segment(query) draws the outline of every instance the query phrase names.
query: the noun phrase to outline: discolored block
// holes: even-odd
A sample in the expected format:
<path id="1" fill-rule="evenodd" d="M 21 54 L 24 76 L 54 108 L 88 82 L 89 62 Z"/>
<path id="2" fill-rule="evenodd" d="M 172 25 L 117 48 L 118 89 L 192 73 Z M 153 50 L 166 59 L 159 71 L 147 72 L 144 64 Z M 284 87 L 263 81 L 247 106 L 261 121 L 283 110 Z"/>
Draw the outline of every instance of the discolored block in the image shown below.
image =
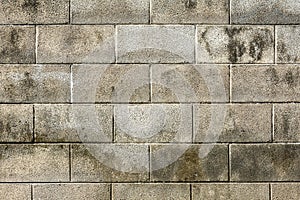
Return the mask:
<path id="1" fill-rule="evenodd" d="M 300 145 L 296 144 L 262 144 L 240 145 L 234 144 L 230 146 L 231 164 L 231 177 L 230 175 L 232 181 L 300 181 Z"/>
<path id="2" fill-rule="evenodd" d="M 101 24 L 124 23 L 149 23 L 149 0 L 141 0 L 137 1 L 133 0 L 125 0 L 121 1 L 117 0 L 84 0 L 86 1 L 78 0 L 72 0 L 71 3 L 72 22 L 76 24 L 76 23 L 85 24 L 85 23 L 92 24 Z"/>
<path id="3" fill-rule="evenodd" d="M 300 199 L 300 192 L 299 194 L 300 188 L 300 184 L 298 183 L 283 183 L 279 184 L 280 183 L 276 184 L 272 184 L 271 186 L 272 190 L 272 199 L 275 200 L 285 200 L 287 199 L 292 200 L 296 200 Z"/>
<path id="4" fill-rule="evenodd" d="M 44 102 L 70 102 L 70 67 L 67 65 L 0 65 L 0 102 L 16 103 L 25 102 L 23 103 Z"/>
<path id="5" fill-rule="evenodd" d="M 94 184 L 87 183 L 83 184 L 43 184 L 33 185 L 33 193 L 34 199 L 40 199 L 55 200 L 59 199 L 68 200 L 80 200 L 84 199 L 93 200 L 110 200 L 110 185 L 108 184 Z"/>
<path id="6" fill-rule="evenodd" d="M 33 141 L 33 106 L 31 105 L 9 105 L 1 104 L 0 107 L 0 142 L 29 142 Z"/>
<path id="7" fill-rule="evenodd" d="M 113 64 L 109 65 L 101 65 L 72 65 L 73 85 L 72 93 L 73 97 L 73 102 L 86 102 L 90 103 L 99 102 L 111 103 L 142 102 L 149 102 L 150 98 L 150 78 L 149 65 L 135 64 L 121 64 L 117 65 Z"/>
<path id="8" fill-rule="evenodd" d="M 228 181 L 228 147 L 224 145 L 207 144 L 201 145 L 175 144 L 169 144 L 167 145 L 152 145 L 151 148 L 150 160 L 151 166 L 150 171 L 151 177 L 151 181 L 187 181 Z"/>
<path id="9" fill-rule="evenodd" d="M 277 26 L 276 30 L 277 32 L 277 62 L 280 63 L 300 63 L 300 50 L 298 45 L 300 38 L 300 26 Z M 299 4 L 299 9 L 300 7 L 300 1 Z M 298 14 L 300 20 L 300 13 L 299 15 Z"/>
<path id="10" fill-rule="evenodd" d="M 229 200 L 227 199 L 234 200 L 269 200 L 269 185 L 267 184 L 244 184 L 238 183 L 240 184 L 193 184 L 192 187 L 192 195 L 193 193 L 192 199 L 203 200 L 216 200 L 214 199 L 223 200 Z"/>
<path id="11" fill-rule="evenodd" d="M 1 12 L 0 17 L 0 24 L 46 24 L 65 23 L 69 22 L 69 0 L 8 0 L 6 1 L 0 1 L 0 8 Z"/>
<path id="12" fill-rule="evenodd" d="M 31 200 L 31 188 L 29 184 L 1 184 L 0 187 L 0 198 L 4 200 L 4 199 L 15 200 L 21 200 L 19 199 L 26 200 Z"/>
<path id="13" fill-rule="evenodd" d="M 272 106 L 265 104 L 233 104 L 212 104 L 210 105 L 194 105 L 194 125 L 195 129 L 194 138 L 194 142 L 266 142 L 271 141 L 272 128 L 271 120 Z"/>
<path id="14" fill-rule="evenodd" d="M 229 67 L 225 65 L 216 65 L 214 66 L 206 65 L 172 64 L 174 65 L 169 64 L 159 65 L 151 65 L 152 73 L 152 102 L 229 102 Z"/>
<path id="15" fill-rule="evenodd" d="M 281 65 L 271 66 L 273 65 L 266 66 L 260 65 L 255 66 L 233 66 L 232 71 L 232 100 L 235 102 L 274 102 L 295 101 L 299 101 L 300 97 L 300 79 L 299 75 L 300 71 L 300 67 L 297 65 Z"/>
<path id="16" fill-rule="evenodd" d="M 112 142 L 112 120 L 113 112 L 112 106 L 108 105 L 75 105 L 35 105 L 35 141 L 40 142 Z"/>
<path id="17" fill-rule="evenodd" d="M 71 156 L 72 163 L 71 167 L 72 173 L 71 177 L 73 182 L 134 182 L 148 181 L 149 167 L 149 162 L 148 145 L 140 145 L 104 144 L 86 144 L 84 145 L 72 145 L 72 158 Z"/>
<path id="18" fill-rule="evenodd" d="M 197 26 L 197 63 L 274 63 L 274 26 Z"/>
<path id="19" fill-rule="evenodd" d="M 300 23 L 300 1 L 288 0 L 283 1 L 273 0 L 231 0 L 231 20 L 233 24 L 295 24 Z"/>
<path id="20" fill-rule="evenodd" d="M 113 187 L 113 196 L 115 200 L 121 200 L 125 199 L 136 200 L 141 200 L 139 199 L 148 200 L 158 199 L 171 200 L 175 199 L 178 200 L 184 200 L 189 199 L 190 195 L 190 188 L 189 184 L 171 184 L 165 183 L 163 184 L 114 184 Z"/>
<path id="21" fill-rule="evenodd" d="M 194 51 L 195 47 L 195 31 L 193 26 L 188 25 L 184 26 L 178 25 L 166 25 L 162 26 L 148 25 L 147 26 L 141 25 L 121 25 L 117 27 L 117 62 L 120 63 L 193 63 L 195 59 Z"/>
<path id="22" fill-rule="evenodd" d="M 0 63 L 34 63 L 35 61 L 35 27 L 33 26 L 0 26 Z"/>
<path id="23" fill-rule="evenodd" d="M 229 5 L 227 0 L 212 0 L 208 1 L 204 0 L 175 0 L 171 1 L 167 0 L 152 0 L 152 10 L 151 21 L 154 23 L 181 23 L 179 24 L 185 23 L 212 24 L 229 23 Z"/>
<path id="24" fill-rule="evenodd" d="M 274 119 L 274 139 L 275 141 L 288 142 L 300 142 L 300 105 L 298 104 L 275 104 L 274 107 L 275 116 Z"/>
<path id="25" fill-rule="evenodd" d="M 65 145 L 0 145 L 0 182 L 50 182 L 69 181 L 69 147 Z"/>
<path id="26" fill-rule="evenodd" d="M 37 62 L 40 63 L 109 63 L 114 62 L 115 58 L 114 41 L 114 27 L 112 26 L 73 25 L 57 25 L 53 26 L 38 26 L 37 29 L 38 36 L 37 41 L 38 41 L 37 48 Z"/>
<path id="27" fill-rule="evenodd" d="M 162 105 L 115 105 L 114 119 L 115 125 L 115 141 L 118 142 L 192 142 L 192 105 L 169 105 L 164 104 Z"/>

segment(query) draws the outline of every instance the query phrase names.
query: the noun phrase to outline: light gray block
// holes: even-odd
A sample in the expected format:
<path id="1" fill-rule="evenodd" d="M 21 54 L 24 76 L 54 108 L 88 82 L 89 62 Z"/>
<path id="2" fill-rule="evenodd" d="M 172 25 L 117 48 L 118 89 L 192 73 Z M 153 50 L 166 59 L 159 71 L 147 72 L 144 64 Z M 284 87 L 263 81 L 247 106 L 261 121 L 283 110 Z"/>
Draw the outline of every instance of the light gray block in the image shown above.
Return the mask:
<path id="1" fill-rule="evenodd" d="M 162 26 L 149 25 L 145 26 L 141 25 L 121 25 L 117 27 L 117 62 L 120 63 L 193 63 L 195 59 L 194 57 L 195 37 L 195 31 L 193 26 L 168 25 Z"/>

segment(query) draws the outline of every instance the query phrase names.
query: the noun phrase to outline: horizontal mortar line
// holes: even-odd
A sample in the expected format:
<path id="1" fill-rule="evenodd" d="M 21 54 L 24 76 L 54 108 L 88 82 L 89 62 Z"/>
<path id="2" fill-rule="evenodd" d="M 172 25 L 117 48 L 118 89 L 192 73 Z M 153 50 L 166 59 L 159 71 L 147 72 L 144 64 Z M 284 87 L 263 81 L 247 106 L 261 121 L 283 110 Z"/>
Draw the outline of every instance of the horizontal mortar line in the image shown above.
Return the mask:
<path id="1" fill-rule="evenodd" d="M 135 62 L 129 63 L 121 63 L 117 62 L 107 63 L 85 63 L 79 62 L 77 63 L 0 63 L 0 65 L 45 65 L 212 65 L 210 66 L 217 65 L 232 65 L 233 67 L 240 66 L 264 66 L 268 65 L 269 66 L 288 65 L 299 65 L 300 63 L 300 62 L 298 63 L 133 63 Z"/>
<path id="2" fill-rule="evenodd" d="M 143 145 L 148 146 L 148 145 L 152 146 L 157 145 L 205 145 L 258 145 L 256 144 L 263 145 L 271 145 L 275 144 L 288 145 L 299 145 L 300 141 L 295 141 L 283 142 L 281 141 L 275 142 L 246 142 L 197 142 L 192 143 L 186 142 L 87 142 L 83 141 L 79 142 L 57 142 L 53 141 L 54 142 L 4 142 L 0 142 L 0 146 L 9 145 L 61 145 L 79 145 L 92 144 L 99 145 L 97 144 L 110 145 L 137 145 L 141 146 Z"/>
<path id="3" fill-rule="evenodd" d="M 225 181 L 130 181 L 118 182 L 114 182 L 102 181 L 104 182 L 98 181 L 85 181 L 67 182 L 61 181 L 63 182 L 53 181 L 45 182 L 41 181 L 19 182 L 13 181 L 15 182 L 0 182 L 0 184 L 165 184 L 163 183 L 172 184 L 265 184 L 269 183 L 271 184 L 278 183 L 285 184 L 289 184 L 293 183 L 298 184 L 300 183 L 299 181 L 229 181 L 231 182 Z"/>
<path id="4" fill-rule="evenodd" d="M 45 185 L 58 184 L 66 184 L 70 185 L 75 184 L 113 184 L 111 185 L 121 184 L 164 184 L 164 183 L 177 185 L 180 184 L 222 184 L 220 185 L 229 184 L 268 184 L 266 183 L 275 184 L 279 184 L 277 183 L 284 184 L 300 184 L 300 182 L 298 181 L 292 181 L 288 182 L 284 181 L 283 182 L 279 181 L 267 182 L 262 182 L 258 181 L 252 182 L 238 182 L 234 181 L 230 182 L 222 181 L 205 181 L 181 182 L 169 182 L 160 181 L 146 182 L 139 182 L 141 181 L 135 182 L 91 182 L 93 181 L 85 182 L 81 182 L 75 181 L 77 182 L 0 182 L 0 184 L 16 184 L 20 185 L 25 184 L 39 185 L 41 184 Z"/>
<path id="5" fill-rule="evenodd" d="M 56 103 L 48 102 L 0 102 L 0 105 L 113 105 L 163 105 L 181 105 L 179 104 L 188 105 L 233 105 L 248 104 L 252 105 L 252 104 L 256 105 L 261 104 L 299 104 L 300 102 L 290 101 L 286 101 L 288 102 L 140 102 L 142 103 L 134 102 L 94 102 L 96 103 L 90 102 L 72 102 L 74 103 L 66 102 L 54 102 Z"/>
<path id="6" fill-rule="evenodd" d="M 75 63 L 75 62 L 70 63 L 56 62 L 58 63 L 52 62 L 44 63 L 36 62 L 38 63 L 32 62 L 34 63 L 0 63 L 0 65 L 119 65 L 145 65 L 212 65 L 210 66 L 217 65 L 230 65 L 235 66 L 239 65 L 252 66 L 263 66 L 268 65 L 272 66 L 283 65 L 299 65 L 300 63 L 300 62 L 296 63 L 188 63 L 184 62 L 176 63 L 153 63 L 147 62 L 149 63 L 135 62 L 115 62 L 107 63 L 101 62 L 97 63 L 79 62 Z"/>
<path id="7" fill-rule="evenodd" d="M 36 25 L 41 26 L 54 26 L 61 25 L 65 26 L 76 25 L 101 25 L 105 26 L 109 25 L 113 26 L 114 25 L 119 25 L 124 26 L 122 25 L 129 26 L 136 26 L 140 25 L 147 26 L 153 26 L 151 25 L 158 26 L 168 25 L 173 26 L 195 25 L 202 26 L 275 26 L 295 26 L 300 25 L 300 23 L 271 24 L 265 23 L 267 24 L 245 23 L 234 23 L 230 24 L 228 23 L 200 23 L 202 22 L 196 23 L 198 22 L 193 23 L 189 22 L 185 23 L 175 23 L 177 22 L 161 23 L 157 22 L 149 24 L 148 22 L 144 22 L 131 23 L 133 22 L 128 23 L 124 22 L 114 23 L 94 23 L 88 22 L 90 23 L 85 23 L 79 22 L 81 23 L 72 22 L 71 20 L 71 23 L 67 22 L 55 23 L 0 23 L 0 26 L 32 26 Z"/>

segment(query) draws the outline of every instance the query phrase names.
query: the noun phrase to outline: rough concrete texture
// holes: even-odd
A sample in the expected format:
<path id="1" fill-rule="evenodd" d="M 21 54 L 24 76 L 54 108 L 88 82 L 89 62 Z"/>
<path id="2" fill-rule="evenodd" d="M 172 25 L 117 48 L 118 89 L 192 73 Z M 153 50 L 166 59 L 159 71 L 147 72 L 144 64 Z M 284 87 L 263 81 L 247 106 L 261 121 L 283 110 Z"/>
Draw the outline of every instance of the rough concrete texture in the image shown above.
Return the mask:
<path id="1" fill-rule="evenodd" d="M 197 26 L 197 63 L 274 63 L 274 27 L 270 26 Z"/>
<path id="2" fill-rule="evenodd" d="M 277 32 L 277 60 L 278 63 L 300 63 L 300 50 L 298 44 L 298 43 L 300 39 L 300 26 L 278 26 L 276 30 Z"/>
<path id="3" fill-rule="evenodd" d="M 231 20 L 233 24 L 298 24 L 300 21 L 300 1 L 288 0 L 281 1 L 275 0 L 231 0 Z"/>
<path id="4" fill-rule="evenodd" d="M 242 65 L 244 66 L 234 66 L 232 69 L 232 100 L 235 102 L 283 102 L 300 101 L 300 76 L 299 78 L 300 69 L 299 65 L 266 65 L 248 66 Z"/>
<path id="5" fill-rule="evenodd" d="M 73 102 L 80 103 L 129 103 L 150 102 L 150 76 L 149 65 L 141 64 L 120 64 L 116 65 L 114 64 L 90 65 L 84 64 L 86 65 L 72 65 L 72 72 L 73 76 L 72 81 L 73 82 L 72 95 Z"/>
<path id="6" fill-rule="evenodd" d="M 0 105 L 0 142 L 29 142 L 33 141 L 33 106 L 31 105 Z"/>
<path id="7" fill-rule="evenodd" d="M 123 25 L 117 27 L 117 62 L 120 63 L 193 63 L 195 59 L 194 51 L 195 47 L 195 43 L 194 26 L 178 26 L 168 25 L 164 26 L 144 25 L 139 25 L 121 26 Z"/>
<path id="8" fill-rule="evenodd" d="M 150 0 L 141 0 L 137 1 L 133 0 L 125 0 L 121 1 L 117 0 L 84 0 L 86 1 L 78 0 L 72 0 L 71 2 L 72 10 L 71 15 L 72 13 L 72 22 L 76 24 L 86 24 L 84 23 L 93 24 L 107 24 L 140 23 L 149 23 L 149 8 Z"/>
<path id="9" fill-rule="evenodd" d="M 0 26 L 0 63 L 34 63 L 35 61 L 35 30 L 34 26 Z"/>
<path id="10" fill-rule="evenodd" d="M 38 26 L 37 30 L 38 34 L 37 57 L 37 63 L 80 63 L 84 62 L 89 63 L 110 63 L 115 60 L 114 51 L 114 26 L 96 26 L 84 25 L 80 26 L 72 25 L 66 25 L 64 26 Z"/>
<path id="11" fill-rule="evenodd" d="M 114 144 L 86 144 L 84 145 L 72 145 L 71 162 L 72 160 L 71 170 L 72 168 L 71 177 L 71 181 L 76 182 L 139 182 L 148 180 L 149 164 L 148 145 L 136 145 Z"/>
<path id="12" fill-rule="evenodd" d="M 275 124 L 274 131 L 274 139 L 275 141 L 286 142 L 295 142 L 300 141 L 300 126 L 299 128 L 300 120 L 300 106 L 297 104 L 290 104 L 288 105 L 275 105 L 274 108 L 275 117 L 274 118 L 275 122 L 273 123 Z"/>
<path id="13" fill-rule="evenodd" d="M 69 149 L 68 145 L 24 145 L 19 145 L 1 145 L 0 148 L 1 161 L 0 164 L 0 182 L 50 182 L 69 181 Z"/>
<path id="14" fill-rule="evenodd" d="M 0 197 L 1 199 L 18 200 L 31 200 L 31 188 L 30 184 L 1 184 L 0 187 Z"/>
<path id="15" fill-rule="evenodd" d="M 192 187 L 193 199 L 202 200 L 216 200 L 214 199 L 223 200 L 269 200 L 269 185 L 267 184 L 225 184 L 221 183 L 223 184 L 193 184 Z"/>
<path id="16" fill-rule="evenodd" d="M 299 194 L 300 188 L 300 184 L 298 183 L 287 183 L 283 184 L 273 184 L 271 185 L 272 191 L 272 198 L 275 200 L 283 200 L 287 199 L 292 200 L 298 200 L 300 197 L 300 192 Z"/>
<path id="17" fill-rule="evenodd" d="M 139 199 L 148 200 L 158 199 L 171 200 L 175 199 L 178 200 L 184 200 L 189 199 L 190 195 L 190 186 L 187 184 L 114 184 L 113 187 L 113 195 L 114 199 L 119 200 L 127 199 L 136 200 L 141 200 Z"/>
<path id="18" fill-rule="evenodd" d="M 300 35 L 300 0 L 0 0 L 0 200 L 45 200 L 49 199 L 118 200 L 144 199 L 175 200 L 300 200 Z"/>
<path id="19" fill-rule="evenodd" d="M 136 105 L 132 106 L 124 105 L 116 105 L 115 108 L 114 118 L 115 120 L 115 141 L 118 142 L 192 142 L 192 105 L 176 105 L 164 104 L 162 105 Z"/>
<path id="20" fill-rule="evenodd" d="M 112 106 L 108 105 L 59 105 L 35 105 L 35 141 L 40 142 L 112 142 L 112 116 L 113 118 Z M 93 112 L 93 110 L 96 114 L 96 119 L 87 118 L 89 112 Z"/>
<path id="21" fill-rule="evenodd" d="M 0 102 L 11 103 L 29 103 L 42 102 L 46 103 L 51 102 L 70 102 L 70 65 L 19 65 L 0 65 L 0 71 L 1 69 L 0 78 L 1 82 L 0 87 Z"/>
<path id="22" fill-rule="evenodd" d="M 250 105 L 239 104 L 231 105 L 221 104 L 223 105 L 194 105 L 194 125 L 195 129 L 194 136 L 194 142 L 213 142 L 217 141 L 224 142 L 266 142 L 271 141 L 272 129 L 271 131 L 272 126 L 271 121 L 272 106 L 267 104 L 261 105 L 252 104 Z"/>
<path id="23" fill-rule="evenodd" d="M 176 65 L 172 64 L 165 64 L 163 65 L 151 65 L 152 75 L 152 101 L 157 103 L 166 102 L 164 103 L 181 102 L 228 102 L 229 100 L 229 66 L 225 65 L 218 65 L 214 66 L 206 65 L 198 65 L 180 64 Z"/>
<path id="24" fill-rule="evenodd" d="M 67 23 L 69 20 L 69 0 L 9 0 L 5 1 L 0 1 L 0 23 L 3 24 L 47 24 Z"/>
<path id="25" fill-rule="evenodd" d="M 172 1 L 166 0 L 152 0 L 152 14 L 151 23 L 184 23 L 213 24 L 217 24 L 228 23 L 229 17 L 228 19 L 229 11 L 229 2 L 226 0 L 212 0 L 208 1 L 204 0 L 176 0 Z"/>
<path id="26" fill-rule="evenodd" d="M 169 145 L 151 145 L 151 155 L 150 159 L 151 163 L 151 181 L 197 181 L 228 181 L 228 147 L 225 145 L 189 145 L 171 144 Z"/>
<path id="27" fill-rule="evenodd" d="M 110 198 L 110 188 L 109 184 L 34 184 L 33 187 L 33 196 L 37 199 L 58 200 L 56 199 L 67 200 L 80 200 L 84 199 L 89 200 L 109 200 Z"/>
<path id="28" fill-rule="evenodd" d="M 300 144 L 263 144 L 243 145 L 239 145 L 235 144 L 230 146 L 231 162 L 231 180 L 234 181 L 300 181 Z"/>

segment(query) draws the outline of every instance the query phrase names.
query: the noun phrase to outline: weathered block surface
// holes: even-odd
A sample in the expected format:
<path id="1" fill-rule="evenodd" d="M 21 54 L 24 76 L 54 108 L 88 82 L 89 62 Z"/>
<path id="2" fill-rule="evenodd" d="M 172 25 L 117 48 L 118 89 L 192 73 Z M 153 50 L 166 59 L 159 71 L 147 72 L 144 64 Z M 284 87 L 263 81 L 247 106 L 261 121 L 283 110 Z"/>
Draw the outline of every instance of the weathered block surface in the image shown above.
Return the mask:
<path id="1" fill-rule="evenodd" d="M 48 182 L 69 181 L 69 147 L 62 145 L 0 145 L 0 182 Z"/>
<path id="2" fill-rule="evenodd" d="M 298 104 L 287 104 L 277 105 L 278 104 L 274 105 L 275 118 L 274 133 L 274 140 L 276 141 L 289 142 L 300 142 L 300 105 Z"/>
<path id="3" fill-rule="evenodd" d="M 300 184 L 298 183 L 288 183 L 290 184 L 284 183 L 286 184 L 273 184 L 271 185 L 272 189 L 272 199 L 277 200 L 285 200 L 287 199 L 292 200 L 296 200 L 300 199 L 300 192 L 299 194 L 300 188 Z"/>
<path id="4" fill-rule="evenodd" d="M 1 184 L 0 187 L 0 198 L 4 200 L 8 199 L 9 200 L 31 200 L 31 188 L 29 184 L 19 185 L 21 184 Z"/>
<path id="5" fill-rule="evenodd" d="M 274 63 L 274 27 L 270 26 L 197 26 L 197 63 Z"/>
<path id="6" fill-rule="evenodd" d="M 300 79 L 299 75 L 300 71 L 300 67 L 297 65 L 287 65 L 265 66 L 259 65 L 261 66 L 234 66 L 232 69 L 232 100 L 235 102 L 272 102 L 295 101 L 300 101 Z"/>
<path id="7" fill-rule="evenodd" d="M 235 145 L 231 145 L 231 180 L 234 181 L 300 181 L 300 145 L 294 144 L 263 144 L 241 145 Z"/>
<path id="8" fill-rule="evenodd" d="M 162 105 L 116 105 L 115 108 L 115 141 L 118 142 L 192 142 L 192 105 L 168 105 L 164 104 Z"/>
<path id="9" fill-rule="evenodd" d="M 231 105 L 223 104 L 221 105 L 194 105 L 194 125 L 195 129 L 194 138 L 194 142 L 217 142 L 215 141 L 224 142 L 266 142 L 271 140 L 271 130 L 272 125 L 271 120 L 272 105 L 259 105 L 253 104 L 249 105 L 239 104 Z"/>
<path id="10" fill-rule="evenodd" d="M 276 30 L 277 30 L 277 62 L 280 63 L 300 63 L 300 49 L 298 45 L 299 44 L 300 36 L 300 26 L 278 26 Z M 298 14 L 300 20 L 300 13 L 299 15 Z M 298 2 L 299 6 L 300 8 L 300 2 L 299 4 Z"/>
<path id="11" fill-rule="evenodd" d="M 72 0 L 71 3 L 72 23 L 78 23 L 82 24 L 86 23 L 93 24 L 102 24 L 123 23 L 149 23 L 149 0 L 141 0 L 137 1 L 133 0 L 122 0 L 124 1 L 116 0 Z"/>
<path id="12" fill-rule="evenodd" d="M 42 185 L 34 185 L 33 188 L 33 193 L 34 199 L 40 199 L 55 200 L 59 199 L 68 200 L 80 200 L 84 199 L 89 200 L 110 200 L 110 188 L 109 184 L 44 184 Z"/>
<path id="13" fill-rule="evenodd" d="M 212 0 L 208 1 L 198 0 L 175 0 L 171 1 L 167 0 L 152 0 L 152 16 L 151 18 L 153 23 L 197 23 L 201 24 L 204 23 L 213 24 L 228 23 L 229 19 L 229 15 L 228 11 L 229 7 L 227 0 Z"/>
<path id="14" fill-rule="evenodd" d="M 193 26 L 168 25 L 164 26 L 147 25 L 147 26 L 139 25 L 135 25 L 121 26 L 123 25 L 117 27 L 117 62 L 120 63 L 191 63 L 195 61 L 194 55 L 195 37 L 194 33 L 195 31 Z"/>
<path id="15" fill-rule="evenodd" d="M 0 63 L 34 63 L 35 61 L 35 30 L 34 26 L 0 26 Z"/>
<path id="16" fill-rule="evenodd" d="M 72 25 L 65 25 L 63 26 L 38 26 L 37 62 L 40 63 L 104 63 L 110 63 L 115 60 L 114 49 L 114 27 L 110 26 Z"/>
<path id="17" fill-rule="evenodd" d="M 31 105 L 6 105 L 2 104 L 1 106 L 0 104 L 0 142 L 29 142 L 33 141 L 33 106 Z"/>
<path id="18" fill-rule="evenodd" d="M 108 105 L 35 105 L 35 140 L 38 142 L 112 142 L 112 106 Z"/>
<path id="19" fill-rule="evenodd" d="M 84 145 L 72 145 L 72 174 L 71 176 L 73 181 L 87 182 L 91 181 L 104 182 L 134 182 L 146 181 L 148 180 L 149 166 L 149 162 L 148 145 L 135 145 L 105 144 L 92 145 L 86 144 Z"/>
<path id="20" fill-rule="evenodd" d="M 102 65 L 72 65 L 73 89 L 73 102 L 86 102 L 93 103 L 98 102 L 113 103 L 120 102 L 124 103 L 129 102 L 149 102 L 150 98 L 150 78 L 149 65 L 145 65 L 133 64 L 134 65 L 127 64 L 113 65 L 115 64 L 107 65 L 102 64 Z"/>
<path id="21" fill-rule="evenodd" d="M 228 149 L 226 145 L 190 145 L 186 144 L 184 145 L 174 144 L 172 145 L 155 145 L 151 146 L 151 157 L 150 155 L 151 163 L 151 180 L 154 181 L 224 181 L 228 180 Z"/>
<path id="22" fill-rule="evenodd" d="M 300 5 L 299 1 L 289 0 L 282 1 L 274 0 L 231 0 L 231 20 L 233 24 L 295 24 L 300 23 Z"/>
<path id="23" fill-rule="evenodd" d="M 202 200 L 216 200 L 214 199 L 223 200 L 269 200 L 269 185 L 267 184 L 193 184 L 192 187 L 192 197 L 193 199 Z"/>
<path id="24" fill-rule="evenodd" d="M 0 65 L 0 101 L 3 102 L 15 103 L 18 102 L 27 102 L 25 103 L 34 102 L 70 102 L 70 67 L 67 65 L 6 65 Z"/>
<path id="25" fill-rule="evenodd" d="M 69 15 L 68 11 L 69 7 L 69 0 L 33 0 L 35 1 L 29 0 L 10 0 L 6 1 L 1 1 L 0 4 L 1 13 L 0 16 L 0 24 L 44 24 L 67 23 L 69 20 Z"/>
<path id="26" fill-rule="evenodd" d="M 187 65 L 189 64 L 181 65 L 175 65 L 167 64 L 163 65 L 151 65 L 152 73 L 152 102 L 229 102 L 229 67 L 225 65 L 218 65 L 214 66 L 204 65 Z"/>
<path id="27" fill-rule="evenodd" d="M 185 200 L 190 198 L 190 186 L 187 184 L 169 184 L 165 183 L 167 184 L 114 184 L 113 187 L 113 196 L 114 200 L 124 200 L 122 199 L 139 200 L 141 199 L 146 200 L 150 200 L 157 199 L 170 200 L 174 199 L 179 200 Z"/>

